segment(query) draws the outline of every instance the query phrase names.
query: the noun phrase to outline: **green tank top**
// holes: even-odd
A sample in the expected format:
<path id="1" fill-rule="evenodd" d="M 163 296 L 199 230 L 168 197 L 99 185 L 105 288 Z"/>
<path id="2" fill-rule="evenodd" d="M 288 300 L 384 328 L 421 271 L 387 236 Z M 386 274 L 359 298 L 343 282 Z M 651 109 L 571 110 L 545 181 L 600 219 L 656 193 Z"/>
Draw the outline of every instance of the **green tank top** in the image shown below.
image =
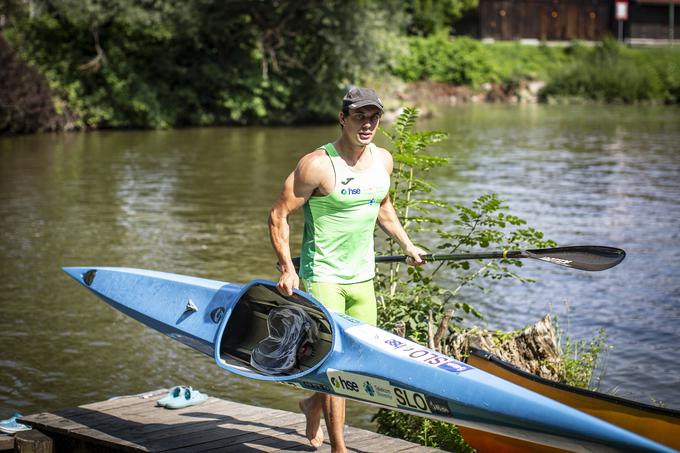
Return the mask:
<path id="1" fill-rule="evenodd" d="M 374 255 L 374 230 L 380 204 L 388 193 L 390 182 L 389 176 L 373 144 L 369 145 L 367 149 L 371 154 L 372 160 L 370 167 L 360 171 L 352 170 L 338 154 L 333 145 L 329 143 L 323 146 L 332 164 L 335 175 L 334 189 L 326 196 L 311 196 L 303 206 L 304 214 L 304 228 L 301 252 L 300 277 L 310 282 L 353 283 L 365 281 L 374 277 L 375 270 Z"/>

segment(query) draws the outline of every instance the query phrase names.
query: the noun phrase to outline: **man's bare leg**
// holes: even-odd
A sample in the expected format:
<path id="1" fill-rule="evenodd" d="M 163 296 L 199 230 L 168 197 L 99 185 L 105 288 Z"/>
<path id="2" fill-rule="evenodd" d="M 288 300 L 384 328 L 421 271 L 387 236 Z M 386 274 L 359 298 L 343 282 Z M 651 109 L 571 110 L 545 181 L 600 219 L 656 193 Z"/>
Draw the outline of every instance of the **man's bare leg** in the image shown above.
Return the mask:
<path id="1" fill-rule="evenodd" d="M 323 432 L 320 426 L 321 415 L 324 405 L 324 394 L 316 393 L 309 397 L 299 401 L 299 406 L 306 418 L 306 430 L 305 434 L 313 448 L 319 448 L 323 443 L 324 437 Z"/>
<path id="2" fill-rule="evenodd" d="M 331 446 L 331 453 L 345 453 L 347 452 L 344 440 L 345 408 L 345 400 L 344 398 L 327 395 L 322 395 L 323 401 L 323 410 L 327 429 L 329 434 Z"/>

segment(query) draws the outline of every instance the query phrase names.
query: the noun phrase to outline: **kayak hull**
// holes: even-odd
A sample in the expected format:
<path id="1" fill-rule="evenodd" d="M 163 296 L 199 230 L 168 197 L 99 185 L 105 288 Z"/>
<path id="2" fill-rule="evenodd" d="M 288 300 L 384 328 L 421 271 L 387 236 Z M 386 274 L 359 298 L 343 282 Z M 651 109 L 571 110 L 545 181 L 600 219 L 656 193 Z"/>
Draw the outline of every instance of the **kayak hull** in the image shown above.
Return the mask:
<path id="1" fill-rule="evenodd" d="M 296 289 L 292 297 L 280 296 L 273 281 L 257 280 L 241 285 L 159 272 L 125 268 L 87 267 L 63 268 L 73 278 L 113 307 L 168 336 L 213 358 L 218 366 L 228 371 L 253 379 L 284 382 L 300 388 L 353 399 L 378 406 L 449 422 L 483 431 L 572 451 L 674 451 L 666 447 L 405 339 L 342 314 L 328 310 L 310 295 Z M 250 365 L 250 351 L 267 336 L 267 314 L 272 307 L 299 306 L 316 321 L 319 327 L 319 337 L 312 354 L 301 358 L 295 368 L 284 374 L 266 374 Z"/>
<path id="2" fill-rule="evenodd" d="M 467 362 L 477 368 L 550 398 L 675 449 L 680 449 L 680 411 L 645 404 L 610 395 L 570 386 L 545 379 L 524 371 L 481 349 L 472 348 Z M 502 451 L 511 453 L 528 451 L 545 452 L 559 451 L 549 447 L 489 433 L 468 428 L 461 428 L 461 433 L 469 444 L 481 453 L 486 452 Z"/>

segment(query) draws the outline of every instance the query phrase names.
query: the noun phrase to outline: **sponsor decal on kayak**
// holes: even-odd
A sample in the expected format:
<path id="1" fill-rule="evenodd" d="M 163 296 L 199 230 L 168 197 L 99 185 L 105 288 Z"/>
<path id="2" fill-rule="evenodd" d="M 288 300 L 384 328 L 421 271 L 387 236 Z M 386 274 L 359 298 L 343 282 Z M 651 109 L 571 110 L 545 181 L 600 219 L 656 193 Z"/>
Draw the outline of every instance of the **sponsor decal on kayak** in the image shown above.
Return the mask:
<path id="1" fill-rule="evenodd" d="M 361 399 L 363 400 L 393 407 L 397 407 L 397 400 L 393 388 L 388 381 L 354 373 L 346 372 L 328 368 L 326 374 L 335 393 Z"/>
<path id="2" fill-rule="evenodd" d="M 398 406 L 408 409 L 428 413 L 432 413 L 427 403 L 425 395 L 419 393 L 397 387 L 393 387 Z"/>
<path id="3" fill-rule="evenodd" d="M 328 393 L 332 392 L 331 388 L 328 386 L 322 383 L 313 382 L 309 381 L 300 381 L 300 386 L 305 389 L 320 392 L 324 392 Z"/>
<path id="4" fill-rule="evenodd" d="M 426 396 L 427 403 L 430 409 L 431 413 L 442 416 L 446 416 L 451 417 L 452 415 L 448 405 L 447 401 L 436 397 L 430 396 Z"/>
<path id="5" fill-rule="evenodd" d="M 372 326 L 366 324 L 347 328 L 345 332 L 354 337 L 367 342 L 377 347 L 382 350 L 397 356 L 403 357 L 448 371 L 458 373 L 472 369 L 472 367 L 462 362 L 456 360 L 450 357 L 427 348 L 416 343 Z"/>
<path id="6" fill-rule="evenodd" d="M 332 369 L 327 369 L 326 374 L 335 393 L 390 407 L 401 408 L 411 411 L 441 415 L 449 415 L 448 406 L 445 401 L 425 394 L 392 385 L 389 381 L 359 374 Z"/>

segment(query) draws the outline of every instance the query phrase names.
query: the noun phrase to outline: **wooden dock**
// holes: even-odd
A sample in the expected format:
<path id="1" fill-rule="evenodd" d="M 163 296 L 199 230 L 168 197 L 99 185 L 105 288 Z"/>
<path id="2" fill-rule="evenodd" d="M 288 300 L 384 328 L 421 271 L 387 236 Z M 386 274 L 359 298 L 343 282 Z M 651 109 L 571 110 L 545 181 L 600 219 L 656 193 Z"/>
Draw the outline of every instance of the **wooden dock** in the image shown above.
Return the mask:
<path id="1" fill-rule="evenodd" d="M 227 401 L 211 397 L 203 404 L 175 410 L 155 406 L 157 400 L 166 394 L 168 390 L 157 390 L 143 395 L 127 396 L 68 409 L 25 416 L 20 421 L 33 427 L 32 433 L 37 430 L 51 438 L 52 452 L 104 452 L 117 451 L 140 452 L 236 452 L 313 451 L 304 435 L 305 421 L 302 414 L 263 408 Z M 346 441 L 349 451 L 362 453 L 411 452 L 423 453 L 440 451 L 353 427 L 346 427 Z M 327 438 L 324 444 L 317 452 L 331 452 Z M 16 449 L 21 440 L 18 436 Z"/>

